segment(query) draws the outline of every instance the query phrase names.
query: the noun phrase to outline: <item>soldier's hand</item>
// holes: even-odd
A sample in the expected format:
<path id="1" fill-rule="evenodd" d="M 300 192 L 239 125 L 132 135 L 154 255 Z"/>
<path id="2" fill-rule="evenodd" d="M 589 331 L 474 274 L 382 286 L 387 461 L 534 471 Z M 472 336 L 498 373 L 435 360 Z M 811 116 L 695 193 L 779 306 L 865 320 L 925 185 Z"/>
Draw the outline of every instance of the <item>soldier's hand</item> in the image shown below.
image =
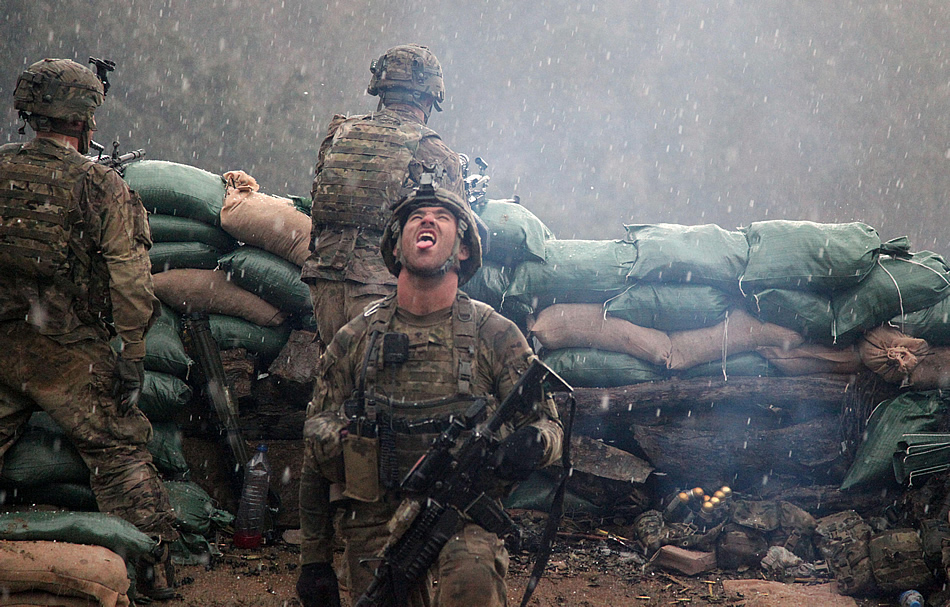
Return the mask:
<path id="1" fill-rule="evenodd" d="M 341 604 L 337 577 L 330 563 L 310 563 L 302 566 L 300 575 L 296 585 L 296 589 L 299 598 L 304 607 L 340 607 Z"/>
<path id="2" fill-rule="evenodd" d="M 139 400 L 144 383 L 144 362 L 140 360 L 134 361 L 126 359 L 120 355 L 117 359 L 114 371 L 115 380 L 113 387 L 113 396 L 120 412 L 124 414 L 137 405 Z"/>
<path id="3" fill-rule="evenodd" d="M 496 453 L 496 475 L 503 480 L 519 481 L 528 478 L 532 472 L 538 468 L 544 457 L 544 444 L 539 430 L 532 426 L 527 426 L 520 429 L 502 441 Z"/>

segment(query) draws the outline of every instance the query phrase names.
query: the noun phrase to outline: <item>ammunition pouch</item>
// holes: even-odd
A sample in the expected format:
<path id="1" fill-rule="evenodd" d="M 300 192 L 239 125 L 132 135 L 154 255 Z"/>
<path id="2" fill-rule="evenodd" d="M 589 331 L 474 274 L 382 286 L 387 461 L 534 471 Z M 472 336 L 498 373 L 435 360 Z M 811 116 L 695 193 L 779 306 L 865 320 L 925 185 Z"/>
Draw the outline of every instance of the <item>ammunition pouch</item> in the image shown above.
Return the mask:
<path id="1" fill-rule="evenodd" d="M 879 587 L 883 592 L 894 593 L 911 588 L 926 588 L 935 581 L 925 561 L 921 538 L 914 529 L 893 529 L 877 534 L 870 539 L 868 547 L 872 572 Z"/>
<path id="2" fill-rule="evenodd" d="M 869 595 L 878 592 L 871 565 L 868 543 L 871 535 L 871 528 L 855 511 L 849 510 L 825 517 L 817 521 L 815 533 L 818 550 L 827 563 L 835 577 L 837 587 L 840 593 L 846 595 Z"/>

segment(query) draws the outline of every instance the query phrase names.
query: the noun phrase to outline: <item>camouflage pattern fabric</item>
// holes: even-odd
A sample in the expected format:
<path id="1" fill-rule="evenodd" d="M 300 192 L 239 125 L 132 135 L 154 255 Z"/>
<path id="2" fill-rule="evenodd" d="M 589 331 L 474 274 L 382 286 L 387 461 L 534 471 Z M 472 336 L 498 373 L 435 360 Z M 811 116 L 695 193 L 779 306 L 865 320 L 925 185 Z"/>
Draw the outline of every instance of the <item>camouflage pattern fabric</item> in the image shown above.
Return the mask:
<path id="1" fill-rule="evenodd" d="M 132 523 L 146 534 L 172 541 L 179 535 L 173 526 L 175 519 L 168 498 L 146 446 L 152 432 L 149 422 L 136 406 L 121 414 L 111 396 L 115 355 L 106 341 L 85 340 L 65 345 L 39 334 L 24 321 L 0 322 L 0 338 L 5 346 L 0 351 L 0 465 L 3 455 L 18 438 L 30 413 L 38 408 L 49 413 L 77 448 L 91 472 L 90 480 L 100 511 L 114 514 Z"/>
<path id="2" fill-rule="evenodd" d="M 70 247 L 66 257 L 66 282 L 25 274 L 14 267 L 0 267 L 0 320 L 27 318 L 37 331 L 66 343 L 82 339 L 108 337 L 103 319 L 111 317 L 114 329 L 124 342 L 124 356 L 131 360 L 142 359 L 145 353 L 144 335 L 159 305 L 152 289 L 148 252 L 151 242 L 145 211 L 137 195 L 132 193 L 114 170 L 84 160 L 75 150 L 48 139 L 36 139 L 31 142 L 0 147 L 0 190 L 7 193 L 0 201 L 0 227 L 16 221 L 32 201 L 46 196 L 59 198 L 59 192 L 68 192 L 70 197 L 65 220 L 69 223 Z"/>
<path id="3" fill-rule="evenodd" d="M 366 284 L 357 282 L 328 280 L 317 278 L 309 285 L 312 305 L 320 339 L 325 344 L 329 344 L 338 330 L 350 319 L 359 315 L 369 304 L 393 292 L 396 286 L 388 284 Z"/>
<path id="4" fill-rule="evenodd" d="M 451 363 L 458 338 L 453 331 L 453 315 L 459 314 L 460 300 L 472 301 L 462 294 L 453 308 L 420 317 L 395 308 L 389 329 L 409 336 L 409 360 L 405 363 L 376 370 L 375 390 L 395 401 L 418 402 L 458 395 L 459 381 Z M 440 591 L 437 605 L 504 605 L 503 578 L 507 565 L 507 555 L 501 541 L 480 529 L 473 531 L 465 528 L 439 553 L 438 572 Z M 473 302 L 476 328 L 471 395 L 490 396 L 497 402 L 511 390 L 534 356 L 518 327 L 480 302 Z M 385 306 L 395 306 L 394 298 L 388 298 L 347 323 L 334 338 L 320 362 L 314 396 L 308 408 L 308 420 L 328 411 L 339 413 L 344 401 L 352 395 L 361 369 L 370 327 L 374 327 L 374 315 L 385 313 Z M 386 525 L 401 500 L 395 491 L 387 491 L 378 502 L 349 501 L 338 522 L 347 553 L 343 576 L 352 597 L 359 596 L 371 580 L 355 566 L 359 559 L 372 557 L 390 535 Z M 328 480 L 320 474 L 320 466 L 310 458 L 318 449 L 306 449 L 301 481 L 300 505 L 303 536 L 301 554 L 302 564 L 332 561 L 333 542 L 332 523 L 327 492 Z M 547 398 L 532 415 L 515 420 L 515 428 L 530 424 L 540 429 L 545 447 L 544 466 L 554 462 L 560 456 L 562 433 L 553 401 Z"/>

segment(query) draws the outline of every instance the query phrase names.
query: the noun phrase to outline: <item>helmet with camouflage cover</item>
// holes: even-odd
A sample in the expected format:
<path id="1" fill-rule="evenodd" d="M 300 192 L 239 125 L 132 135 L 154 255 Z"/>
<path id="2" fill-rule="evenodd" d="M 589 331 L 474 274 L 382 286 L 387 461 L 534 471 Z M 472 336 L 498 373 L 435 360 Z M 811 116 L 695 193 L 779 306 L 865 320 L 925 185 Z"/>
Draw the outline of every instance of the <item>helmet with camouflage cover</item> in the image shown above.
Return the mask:
<path id="1" fill-rule="evenodd" d="M 85 153 L 84 147 L 88 147 L 86 132 L 96 129 L 94 114 L 103 101 L 105 93 L 102 83 L 94 73 L 83 65 L 67 59 L 44 59 L 29 66 L 18 78 L 14 93 L 14 106 L 34 130 L 59 132 L 80 138 L 80 151 Z M 65 123 L 80 122 L 86 123 L 81 131 L 68 130 Z"/>
<path id="2" fill-rule="evenodd" d="M 414 44 L 395 46 L 372 62 L 370 68 L 372 75 L 367 91 L 371 95 L 380 96 L 382 101 L 387 103 L 400 102 L 413 104 L 423 110 L 428 118 L 429 110 L 422 101 L 430 98 L 436 110 L 441 111 L 441 103 L 444 99 L 444 85 L 441 65 L 435 55 L 425 46 Z"/>
<path id="3" fill-rule="evenodd" d="M 452 253 L 440 270 L 443 274 L 453 267 L 457 268 L 460 286 L 472 277 L 482 264 L 482 248 L 474 214 L 462 200 L 454 193 L 433 183 L 430 173 L 424 173 L 421 178 L 422 184 L 416 189 L 393 206 L 392 215 L 384 230 L 381 240 L 380 247 L 385 264 L 393 275 L 398 276 L 402 266 L 401 253 L 399 246 L 402 230 L 410 214 L 415 210 L 422 207 L 442 207 L 453 213 L 458 225 L 455 245 Z M 465 261 L 457 259 L 462 242 L 468 246 L 469 256 Z"/>

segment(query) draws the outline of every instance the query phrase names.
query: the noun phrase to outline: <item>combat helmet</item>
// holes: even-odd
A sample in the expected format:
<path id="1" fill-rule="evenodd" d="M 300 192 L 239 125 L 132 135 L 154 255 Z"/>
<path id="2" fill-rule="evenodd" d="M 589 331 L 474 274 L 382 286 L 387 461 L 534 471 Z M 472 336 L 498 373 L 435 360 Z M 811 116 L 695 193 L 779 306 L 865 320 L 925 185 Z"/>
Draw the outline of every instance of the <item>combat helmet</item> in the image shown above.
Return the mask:
<path id="1" fill-rule="evenodd" d="M 381 96 L 381 102 L 391 103 L 395 101 L 412 104 L 424 111 L 428 119 L 429 111 L 423 102 L 424 98 L 431 98 L 436 111 L 441 111 L 441 104 L 445 95 L 442 68 L 436 56 L 425 46 L 414 44 L 393 47 L 371 63 L 370 68 L 372 75 L 367 91 L 370 95 Z"/>
<path id="2" fill-rule="evenodd" d="M 103 84 L 93 71 L 69 59 L 44 59 L 29 66 L 18 78 L 14 92 L 14 107 L 19 111 L 19 115 L 36 131 L 48 131 L 59 132 L 79 138 L 79 151 L 85 154 L 88 150 L 88 131 L 96 129 L 94 113 L 104 100 L 105 92 Z M 68 130 L 64 124 L 81 120 L 85 123 L 83 131 Z"/>
<path id="3" fill-rule="evenodd" d="M 458 224 L 456 242 L 452 253 L 440 270 L 443 274 L 453 267 L 458 268 L 459 286 L 468 281 L 482 265 L 482 248 L 475 217 L 471 210 L 456 194 L 435 184 L 431 173 L 423 173 L 420 179 L 421 185 L 399 201 L 392 208 L 392 214 L 384 230 L 380 244 L 381 252 L 386 266 L 394 276 L 398 276 L 401 268 L 401 252 L 396 253 L 400 240 L 402 229 L 412 212 L 421 207 L 444 207 L 455 215 Z M 468 259 L 458 261 L 459 246 L 464 242 L 470 251 Z"/>

